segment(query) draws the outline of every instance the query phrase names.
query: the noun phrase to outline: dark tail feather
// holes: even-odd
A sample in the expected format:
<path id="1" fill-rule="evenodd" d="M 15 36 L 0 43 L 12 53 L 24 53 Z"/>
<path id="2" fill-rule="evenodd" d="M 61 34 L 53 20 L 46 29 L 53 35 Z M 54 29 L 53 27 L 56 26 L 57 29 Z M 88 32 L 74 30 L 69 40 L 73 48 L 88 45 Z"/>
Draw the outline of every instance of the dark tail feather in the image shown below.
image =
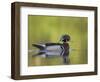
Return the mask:
<path id="1" fill-rule="evenodd" d="M 37 44 L 33 44 L 31 45 L 41 50 L 44 50 L 46 48 L 42 45 Z"/>

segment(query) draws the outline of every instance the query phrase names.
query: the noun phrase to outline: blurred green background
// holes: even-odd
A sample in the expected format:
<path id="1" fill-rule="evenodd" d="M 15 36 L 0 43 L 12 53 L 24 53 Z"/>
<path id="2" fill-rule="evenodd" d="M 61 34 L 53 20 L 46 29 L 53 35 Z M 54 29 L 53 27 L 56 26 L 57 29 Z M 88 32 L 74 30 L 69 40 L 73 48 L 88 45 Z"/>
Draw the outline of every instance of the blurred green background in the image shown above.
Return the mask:
<path id="1" fill-rule="evenodd" d="M 88 35 L 87 37 L 88 32 L 87 28 L 88 24 L 88 18 L 86 17 L 78 17 L 62 16 L 43 16 L 33 15 L 29 15 L 28 18 L 28 51 L 29 49 L 28 56 L 28 66 L 39 66 L 56 65 L 63 65 L 62 58 L 58 56 L 59 57 L 54 56 L 54 57 L 47 58 L 39 56 L 33 57 L 31 56 L 34 55 L 34 52 L 31 52 L 31 50 L 37 50 L 31 46 L 33 45 L 31 44 L 36 43 L 36 44 L 39 43 L 43 43 L 43 44 L 45 43 L 52 42 L 54 43 L 59 42 L 60 37 L 64 34 L 66 34 L 70 35 L 71 39 L 70 43 L 69 41 L 70 48 L 70 52 L 69 56 L 70 62 L 69 64 L 73 65 L 74 64 L 85 64 L 89 63 L 87 62 L 88 60 L 87 55 L 88 57 L 87 50 L 88 52 L 87 47 L 88 47 L 87 44 L 88 40 L 87 42 Z"/>

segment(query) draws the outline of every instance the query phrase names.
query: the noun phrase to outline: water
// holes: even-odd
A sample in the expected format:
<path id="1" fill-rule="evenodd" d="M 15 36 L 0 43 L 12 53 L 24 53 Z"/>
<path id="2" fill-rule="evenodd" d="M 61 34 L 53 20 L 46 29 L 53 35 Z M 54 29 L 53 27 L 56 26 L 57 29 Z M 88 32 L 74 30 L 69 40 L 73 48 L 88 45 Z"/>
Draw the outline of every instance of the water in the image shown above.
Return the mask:
<path id="1" fill-rule="evenodd" d="M 83 50 L 82 54 L 80 51 L 79 53 L 77 49 L 75 49 L 77 50 L 73 49 L 68 50 L 70 51 L 69 56 L 62 56 L 61 53 L 57 52 L 59 53 L 55 52 L 51 53 L 53 52 L 49 52 L 49 55 L 45 53 L 39 54 L 39 50 L 35 49 L 37 50 L 33 49 L 35 50 L 29 50 L 28 54 L 29 53 L 28 57 L 29 59 L 29 65 L 32 66 L 44 66 L 59 65 L 69 65 L 82 64 L 86 64 L 87 62 L 86 55 L 85 57 L 86 53 L 86 50 Z"/>
<path id="2" fill-rule="evenodd" d="M 40 55 L 38 54 L 33 54 L 33 52 L 29 52 L 29 55 L 30 61 L 28 62 L 32 64 L 29 65 L 34 66 L 46 66 L 50 65 L 48 66 L 53 65 L 65 65 L 69 64 L 69 59 L 70 61 L 69 57 L 65 57 L 60 55 L 59 53 L 59 55 L 55 54 L 53 55 L 51 51 L 51 55 L 52 54 L 51 56 L 49 51 L 49 55 L 48 55 L 44 53 Z M 53 51 L 53 53 L 54 53 L 54 52 Z M 32 63 L 32 62 L 33 62 L 34 63 Z"/>

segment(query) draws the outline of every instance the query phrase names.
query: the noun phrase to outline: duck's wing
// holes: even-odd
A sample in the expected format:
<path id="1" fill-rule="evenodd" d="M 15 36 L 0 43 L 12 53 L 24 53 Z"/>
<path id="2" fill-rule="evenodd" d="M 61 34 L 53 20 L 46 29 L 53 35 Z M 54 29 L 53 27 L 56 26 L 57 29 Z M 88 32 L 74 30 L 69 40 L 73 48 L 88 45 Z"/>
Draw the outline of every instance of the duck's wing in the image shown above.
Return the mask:
<path id="1" fill-rule="evenodd" d="M 45 49 L 45 45 L 41 44 L 33 44 L 31 45 L 41 50 L 44 50 Z"/>
<path id="2" fill-rule="evenodd" d="M 44 45 L 49 46 L 53 46 L 60 45 L 61 46 L 63 44 L 59 43 L 47 43 Z"/>

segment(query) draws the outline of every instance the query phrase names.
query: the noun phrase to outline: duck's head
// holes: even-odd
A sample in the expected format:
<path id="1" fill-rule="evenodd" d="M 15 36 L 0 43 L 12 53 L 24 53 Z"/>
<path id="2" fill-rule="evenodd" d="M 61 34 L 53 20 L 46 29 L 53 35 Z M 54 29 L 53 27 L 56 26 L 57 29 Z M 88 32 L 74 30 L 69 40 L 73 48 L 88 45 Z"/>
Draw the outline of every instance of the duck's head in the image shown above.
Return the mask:
<path id="1" fill-rule="evenodd" d="M 63 36 L 62 34 L 60 41 L 65 42 L 71 41 L 70 40 L 70 36 L 68 34 L 64 34 Z"/>

